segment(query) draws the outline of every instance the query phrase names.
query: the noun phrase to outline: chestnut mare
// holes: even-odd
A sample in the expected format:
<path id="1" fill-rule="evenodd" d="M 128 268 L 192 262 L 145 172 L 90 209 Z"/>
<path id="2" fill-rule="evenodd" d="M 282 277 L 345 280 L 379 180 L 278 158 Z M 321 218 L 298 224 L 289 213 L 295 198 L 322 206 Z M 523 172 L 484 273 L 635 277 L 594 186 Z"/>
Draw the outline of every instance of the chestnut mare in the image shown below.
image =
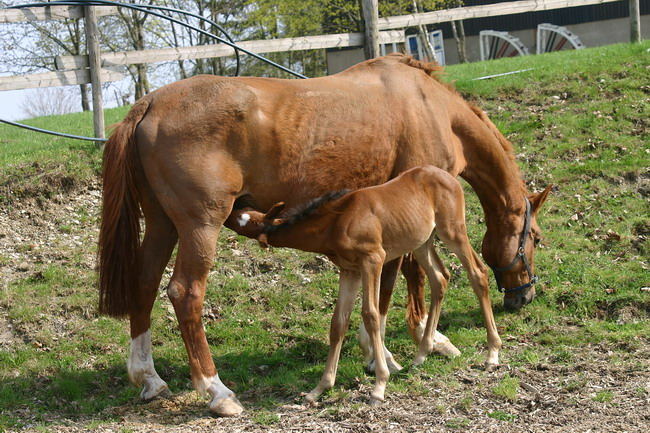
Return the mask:
<path id="1" fill-rule="evenodd" d="M 188 356 L 194 386 L 211 397 L 210 407 L 217 415 L 235 415 L 244 410 L 232 392 L 221 381 L 212 359 L 201 319 L 207 276 L 214 263 L 217 237 L 236 200 L 245 200 L 258 210 L 283 200 L 291 207 L 333 190 L 354 189 L 381 184 L 410 168 L 428 163 L 466 179 L 477 193 L 484 210 L 487 228 L 482 247 L 483 257 L 490 266 L 507 268 L 499 273 L 501 287 L 521 289 L 506 293 L 504 303 L 517 308 L 535 297 L 529 274 L 534 270 L 533 256 L 534 242 L 523 242 L 540 236 L 535 215 L 549 192 L 528 196 L 510 145 L 486 115 L 432 75 L 439 69 L 398 53 L 367 61 L 333 76 L 304 80 L 289 80 L 246 77 L 232 78 L 198 76 L 165 86 L 139 100 L 116 128 L 105 146 L 103 165 L 103 205 L 99 244 L 99 312 L 117 317 L 129 316 L 131 340 L 128 368 L 131 381 L 143 386 L 141 397 L 148 400 L 168 391 L 166 383 L 156 374 L 151 353 L 150 316 L 161 276 L 178 241 L 178 250 L 174 271 L 167 291 L 176 313 Z M 405 269 L 410 272 L 409 285 L 418 287 L 409 294 L 410 328 L 424 322 L 423 271 L 412 260 Z M 380 296 L 380 314 L 384 317 L 400 259 L 385 265 Z M 144 238 L 140 241 L 140 211 L 146 220 Z M 421 329 L 410 329 L 418 337 Z"/>
<path id="2" fill-rule="evenodd" d="M 437 327 L 442 303 L 450 275 L 435 251 L 434 240 L 436 234 L 459 259 L 466 271 L 481 308 L 486 325 L 488 345 L 487 365 L 497 365 L 501 343 L 494 320 L 489 293 L 487 268 L 471 246 L 466 231 L 463 189 L 456 179 L 441 169 L 428 165 L 411 169 L 382 185 L 364 188 L 342 196 L 330 194 L 316 200 L 309 205 L 292 210 L 279 219 L 275 217 L 285 205 L 278 203 L 266 214 L 247 208 L 233 210 L 228 220 L 238 233 L 257 239 L 264 245 L 294 248 L 325 255 L 340 268 L 339 295 L 331 322 L 329 353 L 324 373 L 318 385 L 306 397 L 308 403 L 314 403 L 319 396 L 334 385 L 340 352 L 359 286 L 363 287 L 362 317 L 375 353 L 376 384 L 371 394 L 371 403 L 382 402 L 390 371 L 384 353 L 383 335 L 380 325 L 378 297 L 382 264 L 412 252 L 425 271 L 431 288 L 431 304 L 425 328 L 414 363 L 419 366 L 434 349 L 434 332 Z"/>

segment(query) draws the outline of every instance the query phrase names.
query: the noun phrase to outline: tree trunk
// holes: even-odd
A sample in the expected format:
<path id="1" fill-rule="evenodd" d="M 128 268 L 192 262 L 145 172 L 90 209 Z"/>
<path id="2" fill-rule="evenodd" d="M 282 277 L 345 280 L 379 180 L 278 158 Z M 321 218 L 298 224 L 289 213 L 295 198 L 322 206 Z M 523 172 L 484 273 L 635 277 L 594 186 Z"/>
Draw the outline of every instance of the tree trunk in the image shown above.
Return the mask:
<path id="1" fill-rule="evenodd" d="M 468 61 L 466 51 L 464 25 L 462 20 L 457 21 L 452 21 L 452 28 L 453 36 L 456 42 L 458 53 L 460 63 L 465 63 Z"/>
<path id="2" fill-rule="evenodd" d="M 81 104 L 83 112 L 84 111 L 90 111 L 90 105 L 88 95 L 88 88 L 87 84 L 80 84 Z"/>
<path id="3" fill-rule="evenodd" d="M 430 41 L 428 32 L 425 25 L 419 24 L 418 29 L 419 37 L 423 47 L 425 55 L 428 59 L 430 61 L 438 62 L 437 55 L 436 57 L 435 51 Z M 414 13 L 419 13 L 419 9 L 418 7 L 417 0 L 413 0 Z"/>

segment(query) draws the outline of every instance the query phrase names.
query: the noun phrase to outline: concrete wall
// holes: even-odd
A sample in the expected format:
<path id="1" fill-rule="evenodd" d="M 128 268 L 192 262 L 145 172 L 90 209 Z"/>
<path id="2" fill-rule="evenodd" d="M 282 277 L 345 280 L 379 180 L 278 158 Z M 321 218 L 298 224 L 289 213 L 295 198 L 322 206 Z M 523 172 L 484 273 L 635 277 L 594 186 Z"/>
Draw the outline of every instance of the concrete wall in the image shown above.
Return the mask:
<path id="1" fill-rule="evenodd" d="M 593 47 L 629 41 L 630 36 L 629 17 L 564 26 L 578 36 L 583 44 L 587 47 Z M 327 57 L 328 74 L 334 74 L 364 60 L 364 55 L 362 47 L 336 50 L 328 50 Z M 525 30 L 509 32 L 514 36 L 519 38 L 532 55 L 536 53 L 536 28 Z M 446 65 L 458 63 L 458 54 L 456 44 L 451 35 L 444 35 L 449 37 L 444 40 Z M 468 36 L 466 40 L 466 50 L 470 61 L 480 61 L 480 55 L 479 36 Z M 643 39 L 650 39 L 650 15 L 641 15 L 641 31 Z M 502 30 L 496 28 L 488 30 Z M 571 45 L 567 43 L 567 48 Z"/>

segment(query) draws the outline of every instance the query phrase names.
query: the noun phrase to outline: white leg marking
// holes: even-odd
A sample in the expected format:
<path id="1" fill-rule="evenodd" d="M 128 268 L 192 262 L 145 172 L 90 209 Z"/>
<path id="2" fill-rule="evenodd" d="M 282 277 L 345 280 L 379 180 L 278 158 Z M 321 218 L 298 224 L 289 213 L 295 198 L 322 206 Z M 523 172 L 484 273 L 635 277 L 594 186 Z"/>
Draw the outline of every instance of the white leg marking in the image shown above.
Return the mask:
<path id="1" fill-rule="evenodd" d="M 143 386 L 141 393 L 141 398 L 145 400 L 149 400 L 168 392 L 167 384 L 160 378 L 155 369 L 152 357 L 151 348 L 151 341 L 150 330 L 148 330 L 131 341 L 130 351 L 127 366 L 129 377 L 132 383 L 138 386 Z"/>
<path id="2" fill-rule="evenodd" d="M 364 362 L 368 369 L 370 369 L 370 365 L 374 360 L 374 352 L 370 341 L 370 337 L 364 325 L 362 320 L 359 329 L 358 339 L 364 356 Z"/>
<path id="3" fill-rule="evenodd" d="M 234 392 L 229 389 L 220 379 L 217 373 L 214 377 L 204 377 L 196 385 L 197 391 L 205 395 L 206 394 L 210 396 L 211 400 L 209 406 L 211 410 L 221 416 L 234 416 L 239 414 L 243 411 L 243 407 L 236 397 Z"/>
<path id="4" fill-rule="evenodd" d="M 248 213 L 243 213 L 237 220 L 237 221 L 241 227 L 243 227 L 247 224 L 251 217 L 250 216 Z"/>
<path id="5" fill-rule="evenodd" d="M 374 353 L 369 335 L 362 321 L 359 330 L 359 342 L 362 349 L 367 370 L 372 372 L 375 371 L 375 364 Z M 382 316 L 380 319 L 380 329 L 387 366 L 388 366 L 390 373 L 394 373 L 399 371 L 403 368 L 394 358 L 391 352 L 386 348 L 384 339 L 385 339 L 386 316 Z"/>
<path id="6" fill-rule="evenodd" d="M 436 353 L 451 358 L 458 356 L 460 352 L 451 342 L 446 336 L 436 330 L 433 335 L 433 341 L 431 342 L 430 349 L 431 353 Z M 424 335 L 424 331 L 426 327 L 426 323 L 428 319 L 428 315 L 425 315 L 414 331 L 416 337 L 420 342 Z M 414 361 L 415 366 L 423 363 L 428 353 L 418 353 Z"/>

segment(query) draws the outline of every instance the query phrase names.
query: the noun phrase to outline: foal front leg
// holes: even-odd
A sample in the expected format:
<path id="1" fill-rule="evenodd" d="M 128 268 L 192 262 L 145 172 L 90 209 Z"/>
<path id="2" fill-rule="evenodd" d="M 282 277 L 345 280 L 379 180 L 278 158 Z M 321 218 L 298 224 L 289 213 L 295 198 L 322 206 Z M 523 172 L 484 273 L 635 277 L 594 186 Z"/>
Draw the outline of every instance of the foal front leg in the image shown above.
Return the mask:
<path id="1" fill-rule="evenodd" d="M 388 311 L 392 294 L 402 259 L 401 257 L 384 264 L 382 270 L 380 284 L 379 307 L 381 334 L 383 345 L 383 349 L 389 371 L 393 373 L 400 371 L 403 367 L 395 360 L 392 353 L 386 348 L 385 335 L 385 330 Z M 372 347 L 370 337 L 362 320 L 359 327 L 359 333 L 358 338 L 363 353 L 367 371 L 371 372 L 375 372 L 375 363 L 374 350 Z"/>
<path id="2" fill-rule="evenodd" d="M 378 404 L 384 400 L 385 388 L 390 374 L 387 365 L 381 337 L 378 298 L 380 283 L 381 271 L 381 267 L 383 263 L 384 255 L 379 253 L 366 258 L 361 265 L 361 273 L 363 289 L 362 317 L 370 338 L 375 355 L 375 371 L 376 381 L 375 386 L 371 394 L 371 404 Z"/>
<path id="3" fill-rule="evenodd" d="M 349 271 L 341 270 L 339 285 L 339 295 L 331 321 L 330 334 L 330 347 L 325 369 L 319 384 L 310 392 L 306 396 L 306 400 L 308 404 L 313 405 L 321 394 L 334 386 L 342 342 L 349 325 L 350 314 L 353 308 L 360 283 L 360 277 L 358 273 Z"/>

